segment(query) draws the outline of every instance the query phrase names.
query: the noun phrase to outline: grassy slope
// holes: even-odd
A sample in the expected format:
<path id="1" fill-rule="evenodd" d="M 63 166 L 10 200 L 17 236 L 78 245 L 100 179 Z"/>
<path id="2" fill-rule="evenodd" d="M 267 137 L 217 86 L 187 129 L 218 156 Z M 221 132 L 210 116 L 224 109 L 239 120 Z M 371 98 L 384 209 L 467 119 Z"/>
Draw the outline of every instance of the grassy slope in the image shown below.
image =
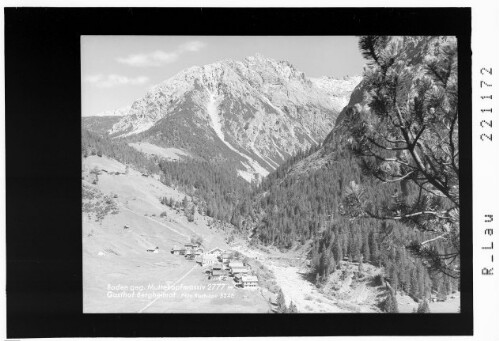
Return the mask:
<path id="1" fill-rule="evenodd" d="M 190 236 L 194 234 L 202 236 L 206 248 L 220 247 L 227 248 L 222 234 L 210 229 L 207 225 L 207 219 L 198 215 L 193 223 L 189 223 L 183 215 L 159 203 L 159 196 L 174 197 L 177 201 L 183 198 L 183 194 L 160 183 L 156 178 L 144 177 L 138 172 L 131 170 L 128 175 L 117 175 L 101 172 L 97 185 L 92 185 L 85 176 L 89 170 L 94 168 L 124 172 L 125 166 L 116 161 L 104 157 L 90 156 L 84 160 L 84 185 L 89 186 L 105 194 L 117 194 L 116 202 L 120 213 L 107 215 L 102 221 L 96 222 L 91 215 L 84 214 L 83 221 L 84 312 L 268 312 L 268 305 L 258 291 L 251 291 L 225 288 L 214 291 L 207 288 L 203 290 L 181 290 L 176 292 L 176 297 L 162 298 L 155 301 L 153 297 L 138 298 L 135 290 L 135 297 L 125 298 L 108 298 L 108 285 L 116 286 L 120 285 L 128 287 L 127 293 L 131 293 L 130 286 L 144 286 L 143 294 L 163 293 L 163 290 L 147 290 L 147 285 L 172 284 L 194 285 L 220 283 L 207 280 L 200 267 L 180 256 L 171 255 L 169 251 L 173 245 L 187 242 Z M 217 297 L 181 297 L 182 294 L 214 295 Z M 220 298 L 221 293 L 234 293 L 234 298 Z M 155 254 L 145 251 L 159 246 L 159 253 Z M 163 210 L 167 212 L 167 218 L 158 217 Z M 128 225 L 129 229 L 124 229 L 124 225 Z M 123 290 L 115 290 L 116 294 Z"/>

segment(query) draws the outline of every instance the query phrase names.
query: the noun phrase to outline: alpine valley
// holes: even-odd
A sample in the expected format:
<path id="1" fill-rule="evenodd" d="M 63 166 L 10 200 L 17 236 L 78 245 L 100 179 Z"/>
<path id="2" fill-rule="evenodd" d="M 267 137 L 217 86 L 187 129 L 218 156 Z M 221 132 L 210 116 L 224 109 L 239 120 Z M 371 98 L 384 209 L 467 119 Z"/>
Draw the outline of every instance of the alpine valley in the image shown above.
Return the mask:
<path id="1" fill-rule="evenodd" d="M 145 95 L 128 106 L 82 118 L 82 144 L 84 312 L 89 312 L 306 313 L 458 312 L 460 304 L 460 277 L 444 275 L 432 262 L 438 254 L 455 255 L 446 233 L 439 238 L 418 213 L 416 222 L 413 212 L 428 204 L 426 211 L 439 209 L 446 222 L 436 222 L 447 228 L 452 225 L 451 200 L 432 197 L 437 189 L 428 186 L 426 194 L 413 183 L 380 180 L 380 175 L 393 174 L 418 181 L 419 177 L 401 174 L 407 170 L 393 161 L 416 170 L 405 154 L 380 153 L 383 163 L 375 167 L 377 179 L 365 170 L 375 161 L 362 159 L 360 144 L 370 142 L 368 134 L 385 133 L 385 141 L 401 143 L 396 127 L 406 127 L 395 120 L 395 127 L 384 127 L 376 113 L 393 104 L 404 103 L 403 113 L 409 121 L 412 108 L 416 113 L 407 138 L 414 135 L 426 142 L 431 153 L 441 152 L 429 126 L 440 124 L 439 115 L 453 114 L 456 72 L 454 37 L 359 37 L 359 49 L 366 60 L 363 76 L 309 78 L 287 61 L 278 61 L 255 54 L 241 61 L 225 60 L 202 66 L 191 67 L 150 88 Z M 199 289 L 175 295 L 162 288 L 168 285 L 200 288 L 218 283 L 224 291 L 214 296 Z M 446 118 L 441 128 L 457 126 L 457 115 L 453 122 Z M 392 213 L 411 212 L 402 218 L 385 218 Z M 458 255 L 448 265 L 459 272 Z M 451 130 L 448 145 L 454 147 L 456 135 Z M 369 201 L 368 208 L 359 207 L 361 200 Z M 396 96 L 388 96 L 389 91 L 399 91 Z M 375 214 L 364 213 L 375 207 Z M 425 127 L 417 133 L 418 123 Z M 421 248 L 431 242 L 432 248 Z"/>

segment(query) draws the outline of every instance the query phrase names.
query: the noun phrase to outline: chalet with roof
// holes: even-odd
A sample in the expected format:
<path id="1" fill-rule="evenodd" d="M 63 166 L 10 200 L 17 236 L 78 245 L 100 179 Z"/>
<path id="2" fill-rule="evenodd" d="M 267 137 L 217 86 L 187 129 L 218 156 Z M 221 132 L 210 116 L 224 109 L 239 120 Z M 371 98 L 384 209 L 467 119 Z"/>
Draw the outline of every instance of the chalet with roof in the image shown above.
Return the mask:
<path id="1" fill-rule="evenodd" d="M 224 251 L 224 250 L 219 248 L 215 248 L 211 250 L 207 253 L 214 255 L 216 255 L 218 257 L 222 255 Z"/>
<path id="2" fill-rule="evenodd" d="M 177 255 L 185 255 L 186 249 L 182 247 L 178 246 L 174 245 L 171 251 L 172 254 Z"/>
<path id="3" fill-rule="evenodd" d="M 218 259 L 216 255 L 210 254 L 203 254 L 202 257 L 202 266 L 210 266 L 216 263 L 218 263 Z"/>
<path id="4" fill-rule="evenodd" d="M 233 267 L 235 268 L 231 268 L 231 270 L 230 270 L 232 275 L 241 274 L 241 275 L 248 274 L 249 272 L 249 270 L 245 267 Z"/>
<path id="5" fill-rule="evenodd" d="M 258 285 L 258 280 L 256 276 L 250 275 L 245 275 L 247 276 L 242 276 L 241 279 L 242 287 L 245 288 L 256 288 Z"/>
<path id="6" fill-rule="evenodd" d="M 211 279 L 220 279 L 224 274 L 225 273 L 221 270 L 213 270 L 211 273 Z"/>
<path id="7" fill-rule="evenodd" d="M 229 262 L 229 267 L 232 268 L 240 268 L 244 267 L 244 266 L 243 262 L 239 261 L 236 261 L 234 260 Z"/>

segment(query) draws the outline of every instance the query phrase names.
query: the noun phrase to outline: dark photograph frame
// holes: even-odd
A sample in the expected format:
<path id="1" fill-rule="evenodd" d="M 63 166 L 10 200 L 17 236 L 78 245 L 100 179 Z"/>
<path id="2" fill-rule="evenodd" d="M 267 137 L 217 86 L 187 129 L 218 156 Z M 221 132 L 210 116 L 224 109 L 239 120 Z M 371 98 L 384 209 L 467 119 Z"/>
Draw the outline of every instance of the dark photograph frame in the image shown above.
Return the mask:
<path id="1" fill-rule="evenodd" d="M 367 335 L 473 335 L 472 225 L 471 65 L 471 8 L 29 8 L 5 8 L 6 179 L 7 325 L 7 338 L 76 337 L 292 336 Z M 456 36 L 458 41 L 459 102 L 460 194 L 462 198 L 460 214 L 461 236 L 461 308 L 458 314 L 225 314 L 222 319 L 216 314 L 82 314 L 82 266 L 81 157 L 77 154 L 81 147 L 81 96 L 80 39 L 82 35 L 363 35 L 439 35 Z"/>

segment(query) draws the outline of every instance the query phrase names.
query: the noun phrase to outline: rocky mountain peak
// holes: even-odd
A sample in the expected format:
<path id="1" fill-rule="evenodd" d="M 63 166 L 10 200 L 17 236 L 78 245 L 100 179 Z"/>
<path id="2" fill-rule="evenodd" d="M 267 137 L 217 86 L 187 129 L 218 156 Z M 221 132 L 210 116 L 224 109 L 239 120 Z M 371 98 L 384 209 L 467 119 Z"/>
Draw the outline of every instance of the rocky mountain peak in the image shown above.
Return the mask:
<path id="1" fill-rule="evenodd" d="M 244 178 L 250 180 L 257 174 L 264 176 L 296 152 L 321 142 L 333 127 L 336 117 L 346 103 L 351 92 L 359 79 L 335 80 L 327 78 L 317 80 L 308 78 L 288 61 L 279 61 L 256 54 L 241 61 L 225 60 L 201 66 L 192 66 L 151 88 L 145 96 L 135 101 L 126 115 L 108 131 L 111 136 L 159 144 L 165 147 L 177 147 L 181 145 L 194 155 L 218 157 L 234 164 Z"/>

